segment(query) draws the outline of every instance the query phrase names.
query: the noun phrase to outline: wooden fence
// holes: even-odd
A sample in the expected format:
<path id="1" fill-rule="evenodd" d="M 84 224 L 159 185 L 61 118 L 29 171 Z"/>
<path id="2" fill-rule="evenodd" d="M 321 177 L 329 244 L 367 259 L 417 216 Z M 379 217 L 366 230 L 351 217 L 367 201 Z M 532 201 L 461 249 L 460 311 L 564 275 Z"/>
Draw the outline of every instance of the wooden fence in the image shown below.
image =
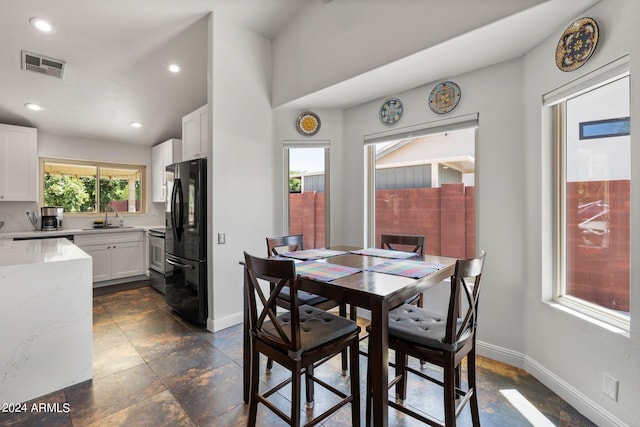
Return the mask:
<path id="1" fill-rule="evenodd" d="M 614 310 L 629 312 L 629 226 L 629 181 L 609 181 L 605 182 L 571 183 L 567 187 L 568 249 L 568 275 L 567 290 L 569 294 Z M 376 190 L 376 247 L 380 246 L 380 233 L 425 235 L 426 241 L 425 253 L 461 258 L 472 257 L 475 253 L 475 188 L 457 184 L 444 184 L 439 188 L 421 188 Z M 303 234 L 306 248 L 325 247 L 325 229 L 324 192 L 290 193 L 290 232 Z M 608 211 L 606 217 L 606 241 L 596 234 L 585 236 L 585 222 L 594 211 L 583 208 L 592 201 L 596 207 L 606 204 Z M 603 188 L 606 188 L 606 203 L 598 203 L 603 197 Z"/>

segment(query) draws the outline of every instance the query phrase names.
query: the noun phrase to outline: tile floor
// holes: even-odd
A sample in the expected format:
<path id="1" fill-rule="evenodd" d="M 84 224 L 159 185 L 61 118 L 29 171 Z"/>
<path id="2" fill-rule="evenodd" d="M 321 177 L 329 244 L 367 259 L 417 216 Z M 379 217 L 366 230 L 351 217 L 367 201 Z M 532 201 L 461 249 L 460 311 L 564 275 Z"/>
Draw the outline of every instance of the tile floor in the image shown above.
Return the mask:
<path id="1" fill-rule="evenodd" d="M 144 282 L 137 282 L 115 288 L 116 292 L 99 289 L 94 295 L 94 379 L 30 402 L 28 408 L 32 403 L 69 404 L 70 411 L 12 414 L 0 413 L 0 425 L 10 426 L 242 426 L 246 424 L 247 407 L 242 401 L 242 327 L 238 325 L 213 334 L 185 322 L 171 311 L 161 296 Z M 534 414 L 547 420 L 549 426 L 594 426 L 569 405 L 524 371 L 481 357 L 478 362 L 479 394 L 482 427 L 499 426 L 507 427 L 541 425 L 540 419 L 527 418 L 505 398 L 503 393 L 518 393 L 535 407 Z M 437 412 L 440 393 L 416 379 L 409 384 L 410 396 L 405 404 Z M 348 390 L 348 377 L 340 376 L 340 363 L 337 357 L 316 371 L 319 376 L 338 387 Z M 317 386 L 315 407 L 302 418 L 308 420 L 331 403 L 331 396 Z M 351 426 L 350 410 L 347 406 L 320 425 L 327 426 Z M 258 425 L 267 426 L 285 425 L 282 421 L 260 405 Z M 412 426 L 421 424 L 390 409 L 390 426 Z M 264 375 L 264 365 L 261 371 L 261 385 L 275 384 L 286 372 L 276 366 L 270 376 Z M 277 405 L 287 412 L 290 397 L 286 388 L 273 396 Z M 469 410 L 465 408 L 459 418 L 459 425 L 471 426 Z M 365 378 L 366 360 L 361 357 L 361 378 Z"/>

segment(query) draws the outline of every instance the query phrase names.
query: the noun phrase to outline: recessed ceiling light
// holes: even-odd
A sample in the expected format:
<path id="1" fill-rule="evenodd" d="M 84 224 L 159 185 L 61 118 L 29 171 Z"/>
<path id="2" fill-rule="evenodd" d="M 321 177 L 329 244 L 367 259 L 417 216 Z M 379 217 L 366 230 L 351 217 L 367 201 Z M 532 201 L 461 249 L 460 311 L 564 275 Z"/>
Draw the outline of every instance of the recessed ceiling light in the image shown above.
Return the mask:
<path id="1" fill-rule="evenodd" d="M 131 123 L 130 121 L 130 126 L 134 128 L 140 128 L 142 127 L 142 123 L 137 121 L 132 121 Z"/>
<path id="2" fill-rule="evenodd" d="M 40 105 L 33 103 L 25 103 L 24 106 L 29 109 L 33 111 L 38 111 L 42 110 L 42 107 Z"/>
<path id="3" fill-rule="evenodd" d="M 52 28 L 49 22 L 43 19 L 34 17 L 29 20 L 30 24 L 39 30 L 43 32 L 51 32 Z"/>
<path id="4" fill-rule="evenodd" d="M 170 64 L 168 67 L 169 71 L 173 72 L 174 73 L 178 73 L 180 70 L 180 66 L 176 64 Z"/>

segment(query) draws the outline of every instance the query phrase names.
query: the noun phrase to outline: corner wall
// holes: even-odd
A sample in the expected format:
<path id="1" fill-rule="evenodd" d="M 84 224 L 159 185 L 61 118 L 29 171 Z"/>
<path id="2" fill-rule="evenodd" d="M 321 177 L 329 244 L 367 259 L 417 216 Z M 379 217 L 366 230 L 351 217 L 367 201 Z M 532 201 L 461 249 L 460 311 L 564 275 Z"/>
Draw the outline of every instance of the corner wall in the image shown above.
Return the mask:
<path id="1" fill-rule="evenodd" d="M 588 62 L 578 70 L 567 73 L 557 70 L 554 58 L 556 44 L 564 29 L 560 27 L 556 33 L 525 56 L 523 80 L 524 124 L 521 143 L 525 151 L 526 162 L 522 170 L 525 180 L 525 216 L 523 221 L 524 237 L 522 244 L 526 260 L 522 278 L 525 327 L 523 331 L 524 342 L 525 368 L 598 425 L 637 425 L 640 415 L 640 409 L 637 405 L 640 387 L 640 333 L 634 328 L 640 315 L 640 265 L 636 262 L 639 258 L 640 229 L 634 226 L 640 217 L 640 210 L 636 201 L 640 200 L 640 169 L 636 163 L 640 157 L 639 137 L 632 124 L 631 143 L 632 182 L 631 193 L 631 307 L 632 327 L 630 337 L 609 330 L 547 303 L 542 300 L 551 295 L 553 279 L 552 264 L 553 243 L 552 238 L 552 151 L 550 111 L 542 107 L 542 95 L 563 85 L 629 52 L 631 63 L 631 123 L 640 122 L 640 89 L 636 84 L 640 50 L 640 32 L 634 19 L 640 14 L 640 4 L 631 0 L 603 0 L 595 6 L 581 15 L 594 18 L 599 26 L 600 37 L 596 51 Z M 608 373 L 620 381 L 618 402 L 614 401 L 602 393 L 603 372 Z"/>
<path id="2" fill-rule="evenodd" d="M 211 145 L 208 163 L 209 172 L 209 264 L 209 310 L 208 329 L 215 331 L 242 322 L 243 303 L 242 298 L 243 270 L 239 263 L 243 258 L 243 250 L 260 255 L 265 252 L 264 237 L 272 232 L 274 223 L 275 161 L 272 154 L 272 113 L 270 104 L 271 54 L 269 41 L 214 14 L 210 18 L 210 34 L 209 109 Z M 218 233 L 226 234 L 226 245 L 217 244 Z"/>

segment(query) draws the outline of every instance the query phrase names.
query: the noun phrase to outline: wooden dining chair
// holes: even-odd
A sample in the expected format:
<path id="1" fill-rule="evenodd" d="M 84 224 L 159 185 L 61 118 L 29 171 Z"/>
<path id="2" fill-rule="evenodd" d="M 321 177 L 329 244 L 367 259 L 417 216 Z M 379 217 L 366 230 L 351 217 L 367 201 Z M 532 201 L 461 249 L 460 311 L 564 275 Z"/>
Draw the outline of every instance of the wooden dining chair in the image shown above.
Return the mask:
<path id="1" fill-rule="evenodd" d="M 383 249 L 407 251 L 407 249 L 412 252 L 422 255 L 424 254 L 425 237 L 422 235 L 409 235 L 387 234 L 381 234 L 381 246 Z"/>
<path id="2" fill-rule="evenodd" d="M 383 249 L 413 252 L 420 255 L 424 255 L 425 237 L 422 235 L 409 235 L 387 234 L 381 234 L 381 248 Z M 405 302 L 416 305 L 419 307 L 423 307 L 423 294 L 421 293 Z"/>
<path id="3" fill-rule="evenodd" d="M 294 261 L 253 257 L 245 252 L 244 255 L 248 278 L 246 282 L 248 306 L 249 331 L 251 352 L 250 363 L 251 368 L 248 425 L 255 427 L 258 403 L 262 403 L 291 426 L 299 426 L 301 421 L 301 379 L 302 375 L 339 396 L 341 400 L 325 412 L 315 417 L 308 425 L 314 425 L 322 421 L 342 407 L 351 403 L 353 425 L 360 425 L 359 374 L 358 351 L 358 336 L 360 329 L 354 321 L 338 316 L 308 305 L 299 304 L 297 291 L 300 281 L 307 279 L 296 278 Z M 311 367 L 329 359 L 350 347 L 351 373 L 350 395 L 344 393 L 314 376 Z M 265 355 L 290 371 L 292 376 L 265 392 L 259 393 L 259 363 L 260 353 Z M 290 382 L 292 387 L 291 412 L 288 416 L 267 398 Z M 280 293 L 285 287 L 290 289 L 290 311 L 277 315 L 277 300 Z M 259 279 L 276 285 L 266 293 L 259 283 Z M 307 402 L 310 395 L 307 389 Z"/>
<path id="4" fill-rule="evenodd" d="M 423 255 L 424 253 L 425 237 L 421 235 L 410 235 L 388 234 L 383 233 L 381 236 L 381 248 L 384 249 L 410 252 L 414 252 L 418 255 Z M 408 299 L 405 303 L 416 305 L 423 308 L 423 294 L 421 293 Z M 354 306 L 351 310 L 354 314 L 353 318 L 357 318 L 357 310 Z M 360 340 L 365 340 L 368 336 L 368 334 L 363 334 Z M 361 354 L 368 356 L 368 353 L 361 351 Z"/>
<path id="5" fill-rule="evenodd" d="M 304 250 L 303 239 L 303 235 L 299 234 L 289 235 L 266 238 L 268 256 L 277 256 L 284 252 L 300 251 Z M 340 316 L 346 317 L 346 305 L 333 300 L 314 294 L 299 290 L 297 295 L 299 303 L 309 305 L 324 310 L 328 310 L 338 306 Z M 281 290 L 277 297 L 277 305 L 288 310 L 290 307 L 290 289 L 286 287 Z M 342 373 L 346 376 L 348 369 L 348 357 L 346 349 L 342 356 Z M 268 359 L 267 364 L 267 373 L 272 369 L 273 360 Z"/>
<path id="6" fill-rule="evenodd" d="M 474 427 L 480 427 L 475 368 L 476 336 L 480 283 L 486 253 L 483 250 L 478 258 L 458 260 L 451 278 L 451 288 L 447 314 L 434 313 L 407 303 L 389 312 L 389 348 L 395 350 L 395 368 L 396 376 L 390 383 L 390 387 L 396 385 L 396 396 L 400 402 L 389 401 L 388 405 L 431 426 L 445 427 L 455 427 L 457 416 L 466 403 L 470 403 L 472 423 Z M 411 373 L 441 386 L 444 392 L 444 421 L 420 414 L 402 404 L 407 395 L 407 373 Z M 443 380 L 429 376 L 424 372 L 409 367 L 408 356 L 414 357 L 440 367 L 443 371 Z M 367 394 L 366 417 L 368 426 L 371 416 L 371 394 L 370 379 L 372 374 L 369 368 L 367 375 Z M 460 366 L 465 357 L 467 361 L 467 388 L 463 390 L 460 383 Z M 461 310 L 461 299 L 465 302 L 467 307 L 465 311 Z"/>

